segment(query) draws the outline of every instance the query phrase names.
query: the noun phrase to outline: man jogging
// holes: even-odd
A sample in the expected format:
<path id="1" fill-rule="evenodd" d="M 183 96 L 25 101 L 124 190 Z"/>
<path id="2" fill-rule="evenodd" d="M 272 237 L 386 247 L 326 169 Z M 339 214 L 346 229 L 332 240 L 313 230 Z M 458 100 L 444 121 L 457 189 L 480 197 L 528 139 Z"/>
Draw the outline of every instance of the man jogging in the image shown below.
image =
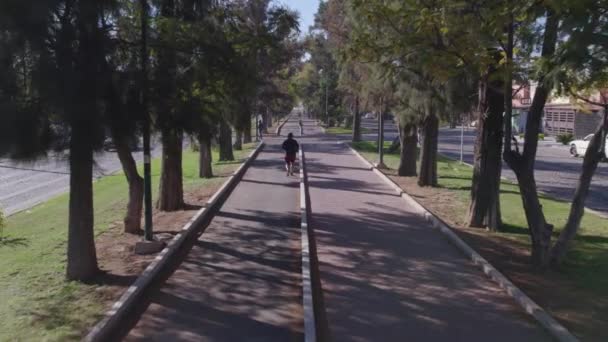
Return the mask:
<path id="1" fill-rule="evenodd" d="M 297 141 L 293 138 L 293 134 L 289 132 L 287 139 L 283 142 L 282 147 L 286 152 L 285 159 L 286 164 L 287 176 L 293 175 L 293 166 L 296 159 L 296 155 L 299 149 L 299 145 Z"/>

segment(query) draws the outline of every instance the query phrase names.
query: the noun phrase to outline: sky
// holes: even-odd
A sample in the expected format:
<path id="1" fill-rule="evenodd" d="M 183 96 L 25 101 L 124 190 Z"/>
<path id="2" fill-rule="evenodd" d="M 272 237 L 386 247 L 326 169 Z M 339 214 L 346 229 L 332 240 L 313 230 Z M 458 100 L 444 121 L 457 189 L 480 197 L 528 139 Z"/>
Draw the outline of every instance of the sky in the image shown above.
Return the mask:
<path id="1" fill-rule="evenodd" d="M 285 5 L 290 8 L 298 11 L 300 15 L 300 29 L 303 34 L 307 33 L 309 26 L 313 25 L 314 19 L 314 15 L 318 8 L 319 0 L 278 0 L 277 2 Z"/>

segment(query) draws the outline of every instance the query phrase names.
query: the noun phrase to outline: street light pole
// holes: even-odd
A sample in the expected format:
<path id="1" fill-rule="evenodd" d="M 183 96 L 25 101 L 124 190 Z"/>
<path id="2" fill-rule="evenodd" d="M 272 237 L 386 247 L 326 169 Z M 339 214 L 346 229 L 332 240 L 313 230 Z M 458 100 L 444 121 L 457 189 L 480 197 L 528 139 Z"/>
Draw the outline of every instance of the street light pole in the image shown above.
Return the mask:
<path id="1" fill-rule="evenodd" d="M 147 68 L 148 58 L 147 43 L 148 7 L 147 0 L 140 0 L 141 10 L 141 37 L 142 41 L 141 52 L 141 65 L 142 107 L 142 111 L 144 120 L 143 129 L 144 177 L 144 203 L 145 213 L 144 218 L 145 222 L 144 229 L 144 239 L 147 241 L 153 241 L 152 202 L 151 177 L 151 158 L 150 135 L 150 121 L 148 109 L 148 85 Z"/>
<path id="2" fill-rule="evenodd" d="M 328 87 L 327 76 L 324 72 L 324 69 L 319 69 L 318 73 L 319 73 L 320 76 L 321 74 L 322 80 L 325 84 L 325 114 L 327 123 L 327 127 L 329 127 L 329 123 L 328 104 Z"/>
<path id="3" fill-rule="evenodd" d="M 384 153 L 383 149 L 384 145 L 384 98 L 382 95 L 380 98 L 380 107 L 378 117 L 378 162 L 375 166 L 379 169 L 386 169 L 386 165 L 384 163 Z"/>
<path id="4" fill-rule="evenodd" d="M 461 119 L 461 134 L 460 151 L 460 162 L 462 165 L 463 161 L 463 154 L 464 136 L 464 119 L 465 118 Z"/>
<path id="5" fill-rule="evenodd" d="M 325 78 L 325 91 L 326 95 L 325 100 L 325 113 L 326 115 L 327 125 L 329 128 L 329 122 L 328 105 L 328 88 L 327 75 Z"/>

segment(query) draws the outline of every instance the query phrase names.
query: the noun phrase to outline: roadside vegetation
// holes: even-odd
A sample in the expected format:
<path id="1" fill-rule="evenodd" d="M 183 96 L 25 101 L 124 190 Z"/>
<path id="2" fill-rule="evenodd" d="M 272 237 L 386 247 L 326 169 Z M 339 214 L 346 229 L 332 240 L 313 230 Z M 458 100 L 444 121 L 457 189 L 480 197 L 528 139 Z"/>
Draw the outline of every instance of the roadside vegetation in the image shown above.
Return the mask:
<path id="1" fill-rule="evenodd" d="M 185 209 L 182 158 L 183 140 L 189 136 L 199 144 L 199 177 L 212 178 L 211 141 L 219 142 L 219 161 L 232 161 L 244 144 L 252 141 L 252 121 L 261 119 L 265 127 L 290 112 L 296 101 L 286 85 L 300 57 L 297 14 L 282 5 L 266 1 L 239 1 L 114 0 L 101 2 L 93 0 L 7 0 L 0 3 L 0 157 L 34 160 L 54 150 L 68 151 L 70 180 L 68 214 L 66 279 L 88 282 L 100 273 L 95 244 L 95 217 L 93 180 L 94 152 L 112 144 L 121 163 L 127 183 L 122 191 L 130 197 L 124 208 L 123 227 L 126 234 L 140 235 L 144 201 L 148 212 L 152 209 L 150 198 L 144 199 L 151 187 L 149 169 L 138 170 L 130 146 L 133 141 L 143 140 L 145 146 L 150 133 L 158 133 L 162 147 L 162 162 L 155 207 L 165 213 Z"/>
<path id="2" fill-rule="evenodd" d="M 564 145 L 568 145 L 573 139 L 574 141 L 574 137 L 572 134 L 568 133 L 564 134 L 559 134 L 556 138 L 556 140 Z"/>
<path id="3" fill-rule="evenodd" d="M 65 194 L 29 209 L 6 218 L 5 238 L 0 241 L 0 299 L 0 341 L 54 341 L 79 340 L 108 308 L 107 304 L 118 298 L 110 296 L 129 286 L 128 282 L 121 284 L 116 292 L 107 293 L 106 287 L 117 285 L 100 278 L 87 283 L 65 281 L 65 246 L 67 242 L 66 226 L 69 195 Z M 100 240 L 111 230 L 120 232 L 122 211 L 129 197 L 125 191 L 126 181 L 122 171 L 99 179 L 94 183 L 95 237 Z M 255 146 L 247 143 L 242 151 L 235 151 L 235 162 L 219 162 L 219 152 L 217 148 L 213 150 L 215 178 L 206 179 L 198 177 L 198 156 L 197 152 L 185 151 L 183 161 L 184 189 L 186 194 L 197 189 L 206 188 L 206 193 L 213 193 L 231 173 L 235 170 Z M 153 181 L 157 184 L 160 177 L 160 159 L 155 159 L 152 164 Z M 119 244 L 120 234 L 114 234 L 114 243 Z M 123 261 L 113 260 L 114 265 Z M 102 271 L 112 273 L 111 268 Z M 187 203 L 198 205 L 205 203 Z M 161 225 L 157 229 L 164 230 Z"/>
<path id="4" fill-rule="evenodd" d="M 93 0 L 2 0 L 0 6 L 0 157 L 16 160 L 35 160 L 55 151 L 67 151 L 70 180 L 69 193 L 7 218 L 0 248 L 0 340 L 53 340 L 76 339 L 98 318 L 104 303 L 99 296 L 119 297 L 120 293 L 107 294 L 102 279 L 116 270 L 106 264 L 109 248 L 127 247 L 126 257 L 137 258 L 130 249 L 140 239 L 146 221 L 153 217 L 187 212 L 189 190 L 201 186 L 208 190 L 219 184 L 223 171 L 235 168 L 252 142 L 256 122 L 261 121 L 266 128 L 289 113 L 295 105 L 295 98 L 288 88 L 288 82 L 299 62 L 298 15 L 282 4 L 269 1 Z M 115 151 L 124 172 L 97 181 L 93 179 L 94 153 L 104 148 Z M 151 135 L 160 137 L 162 163 L 138 167 L 133 156 L 133 145 L 146 148 Z M 187 138 L 199 147 L 197 153 L 183 151 Z M 129 283 L 137 273 L 132 270 L 127 278 L 116 277 L 119 284 Z M 154 239 L 153 231 L 146 229 L 146 240 Z M 202 198 L 207 194 L 203 191 L 196 195 Z"/>
<path id="5" fill-rule="evenodd" d="M 452 127 L 467 120 L 476 124 L 475 154 L 469 196 L 465 198 L 466 226 L 504 232 L 512 228 L 503 216 L 511 210 L 501 202 L 501 171 L 503 162 L 516 173 L 520 208 L 523 212 L 530 241 L 529 262 L 539 274 L 565 265 L 580 232 L 586 199 L 598 164 L 604 157 L 605 137 L 608 133 L 608 82 L 608 44 L 597 43 L 608 28 L 608 17 L 602 2 L 569 0 L 557 2 L 498 2 L 470 1 L 456 3 L 450 0 L 423 2 L 343 0 L 330 0 L 320 4 L 313 30 L 304 43 L 310 58 L 293 80 L 293 88 L 306 107 L 328 126 L 340 118 L 351 115 L 353 142 L 360 141 L 361 112 L 372 112 L 376 115 L 395 115 L 400 138 L 392 146 L 400 151 L 397 175 L 417 178 L 417 185 L 439 189 L 438 174 L 440 158 L 437 153 L 440 122 L 448 122 Z M 552 206 L 544 206 L 544 196 L 537 190 L 534 169 L 539 140 L 545 140 L 542 130 L 544 107 L 549 96 L 566 95 L 575 106 L 604 110 L 604 116 L 586 153 L 571 204 L 560 208 L 568 219 L 558 219 L 546 210 Z M 526 119 L 523 143 L 518 142 L 512 131 L 513 97 L 532 84 L 536 85 Z M 378 142 L 384 144 L 383 128 L 380 124 Z M 379 151 L 376 161 L 382 165 L 384 151 Z"/>

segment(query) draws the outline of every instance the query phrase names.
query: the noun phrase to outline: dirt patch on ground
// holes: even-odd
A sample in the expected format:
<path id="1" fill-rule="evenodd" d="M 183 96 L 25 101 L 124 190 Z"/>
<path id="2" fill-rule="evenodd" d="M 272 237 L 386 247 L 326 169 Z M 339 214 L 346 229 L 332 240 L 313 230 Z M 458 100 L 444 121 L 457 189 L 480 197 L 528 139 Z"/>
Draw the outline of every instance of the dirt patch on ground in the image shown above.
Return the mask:
<path id="1" fill-rule="evenodd" d="M 447 189 L 441 188 L 419 187 L 415 177 L 398 177 L 393 170 L 388 170 L 387 175 L 411 196 L 453 228 L 456 233 L 498 269 L 538 304 L 549 312 L 575 335 L 585 341 L 608 341 L 608 328 L 606 324 L 608 317 L 608 298 L 603 298 L 587 291 L 583 291 L 564 275 L 558 272 L 552 271 L 540 274 L 531 268 L 529 247 L 524 242 L 484 230 L 466 227 L 466 221 L 467 203 L 455 193 Z"/>
<path id="2" fill-rule="evenodd" d="M 96 237 L 96 244 L 99 267 L 103 272 L 96 281 L 100 284 L 96 289 L 105 303 L 105 307 L 109 308 L 136 279 L 157 255 L 138 255 L 134 253 L 134 244 L 142 239 L 142 235 L 124 234 L 122 221 L 117 221 L 108 230 Z M 182 228 L 220 187 L 225 176 L 202 186 L 185 191 L 184 198 L 187 205 L 185 210 L 173 212 L 161 212 L 154 209 L 153 218 L 155 235 L 158 234 L 160 239 L 169 240 L 179 232 Z"/>

